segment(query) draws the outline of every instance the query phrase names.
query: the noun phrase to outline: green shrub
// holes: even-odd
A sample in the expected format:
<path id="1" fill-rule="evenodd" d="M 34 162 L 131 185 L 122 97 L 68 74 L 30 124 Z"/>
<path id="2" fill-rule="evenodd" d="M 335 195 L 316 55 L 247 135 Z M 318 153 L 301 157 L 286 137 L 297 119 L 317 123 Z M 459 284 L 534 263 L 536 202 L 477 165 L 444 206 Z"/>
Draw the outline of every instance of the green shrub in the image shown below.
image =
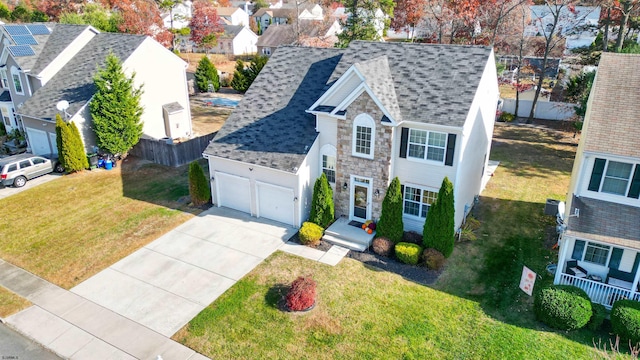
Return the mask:
<path id="1" fill-rule="evenodd" d="M 611 322 L 614 333 L 618 335 L 624 340 L 630 340 L 633 346 L 640 342 L 640 302 L 629 300 L 619 300 L 614 303 L 611 312 Z"/>
<path id="2" fill-rule="evenodd" d="M 394 243 L 390 240 L 387 238 L 381 237 L 377 237 L 377 238 L 373 240 L 372 245 L 373 251 L 377 254 L 382 256 L 389 257 L 393 251 L 394 247 Z"/>
<path id="3" fill-rule="evenodd" d="M 304 222 L 299 232 L 299 236 L 300 242 L 304 245 L 317 246 L 320 242 L 323 235 L 323 228 L 316 224 L 311 222 Z"/>
<path id="4" fill-rule="evenodd" d="M 428 210 L 423 232 L 423 246 L 426 248 L 433 248 L 441 252 L 447 258 L 452 254 L 455 242 L 455 221 L 454 192 L 453 185 L 446 176 L 442 182 L 437 198 Z"/>
<path id="5" fill-rule="evenodd" d="M 397 244 L 401 241 L 404 233 L 403 218 L 403 201 L 401 187 L 399 179 L 396 176 L 391 182 L 387 190 L 382 204 L 381 215 L 376 228 L 376 232 L 378 236 L 387 238 Z"/>
<path id="6" fill-rule="evenodd" d="M 443 254 L 437 250 L 432 248 L 428 248 L 424 250 L 422 255 L 424 261 L 427 268 L 431 270 L 440 270 L 445 262 L 445 258 Z"/>
<path id="7" fill-rule="evenodd" d="M 583 290 L 573 286 L 567 285 L 556 285 L 544 288 L 534 297 L 534 309 L 537 319 L 551 327 L 563 330 L 573 330 L 582 328 L 588 323 L 592 315 L 591 301 L 587 295 Z"/>
<path id="8" fill-rule="evenodd" d="M 207 92 L 210 84 L 212 86 L 214 91 L 216 92 L 220 89 L 220 84 L 218 72 L 214 65 L 206 55 L 199 62 L 195 74 L 195 79 L 197 87 L 200 92 Z"/>
<path id="9" fill-rule="evenodd" d="M 501 114 L 499 116 L 498 121 L 503 122 L 512 122 L 517 117 L 513 114 L 508 112 L 501 112 Z"/>
<path id="10" fill-rule="evenodd" d="M 320 177 L 315 181 L 313 194 L 309 221 L 318 225 L 326 229 L 333 221 L 335 216 L 333 197 L 333 193 L 326 176 L 323 172 Z"/>
<path id="11" fill-rule="evenodd" d="M 592 315 L 590 320 L 587 326 L 591 331 L 596 331 L 600 329 L 607 315 L 607 310 L 602 304 L 592 303 Z"/>
<path id="12" fill-rule="evenodd" d="M 410 243 L 400 242 L 395 246 L 395 253 L 397 258 L 404 263 L 414 265 L 418 264 L 422 250 L 422 249 L 419 245 Z"/>
<path id="13" fill-rule="evenodd" d="M 198 161 L 194 160 L 189 166 L 188 176 L 189 180 L 189 192 L 193 205 L 200 206 L 208 203 L 211 197 L 210 189 L 210 185 L 208 179 Z"/>
<path id="14" fill-rule="evenodd" d="M 59 161 L 62 167 L 68 172 L 75 172 L 80 171 L 89 167 L 88 161 L 85 152 L 84 146 L 77 126 L 72 122 L 64 122 L 58 113 L 56 117 L 56 141 L 58 152 Z"/>

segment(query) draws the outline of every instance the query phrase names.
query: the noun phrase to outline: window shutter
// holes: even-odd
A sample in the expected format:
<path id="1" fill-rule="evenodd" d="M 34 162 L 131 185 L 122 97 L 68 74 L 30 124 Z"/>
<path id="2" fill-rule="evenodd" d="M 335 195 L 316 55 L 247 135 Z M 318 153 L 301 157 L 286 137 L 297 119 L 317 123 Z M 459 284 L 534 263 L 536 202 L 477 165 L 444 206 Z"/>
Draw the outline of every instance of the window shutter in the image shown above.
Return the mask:
<path id="1" fill-rule="evenodd" d="M 609 264 L 609 268 L 611 269 L 618 270 L 624 250 L 619 248 L 614 247 L 612 253 Z"/>
<path id="2" fill-rule="evenodd" d="M 582 256 L 585 245 L 585 241 L 581 240 L 575 240 L 574 247 L 571 259 L 578 260 L 582 260 Z"/>
<path id="3" fill-rule="evenodd" d="M 450 166 L 454 165 L 453 164 L 453 159 L 454 155 L 456 138 L 456 134 L 448 134 L 447 146 L 446 151 L 445 161 L 445 165 Z"/>
<path id="4" fill-rule="evenodd" d="M 594 163 L 593 172 L 592 170 L 591 178 L 589 183 L 588 190 L 593 191 L 599 191 L 601 181 L 603 174 L 606 161 L 605 159 L 596 158 Z"/>
<path id="5" fill-rule="evenodd" d="M 628 197 L 638 199 L 640 196 L 640 166 L 636 164 L 628 196 Z"/>
<path id="6" fill-rule="evenodd" d="M 400 158 L 406 158 L 407 156 L 407 148 L 409 132 L 409 128 L 402 127 L 401 132 L 400 153 Z"/>
<path id="7" fill-rule="evenodd" d="M 636 273 L 640 262 L 640 253 L 637 253 L 636 256 L 634 263 L 633 270 L 632 268 L 631 274 L 633 274 L 635 276 Z"/>
<path id="8" fill-rule="evenodd" d="M 404 185 L 401 185 L 401 194 L 403 201 L 404 199 Z"/>

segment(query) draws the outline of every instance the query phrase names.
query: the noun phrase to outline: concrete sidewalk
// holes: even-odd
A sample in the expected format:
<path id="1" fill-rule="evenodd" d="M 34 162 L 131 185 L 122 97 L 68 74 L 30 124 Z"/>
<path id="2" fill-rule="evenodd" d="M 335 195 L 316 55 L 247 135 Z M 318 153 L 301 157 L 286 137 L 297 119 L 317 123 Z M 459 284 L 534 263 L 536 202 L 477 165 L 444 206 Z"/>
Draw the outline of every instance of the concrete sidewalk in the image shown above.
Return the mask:
<path id="1" fill-rule="evenodd" d="M 68 291 L 10 264 L 0 260 L 0 284 L 32 302 L 34 306 L 7 318 L 8 324 L 60 355 L 72 359 L 155 359 L 159 354 L 164 359 L 207 359 L 192 350 L 169 339 L 177 331 L 277 249 L 334 266 L 345 256 L 348 250 L 335 246 L 325 252 L 286 241 L 298 230 L 266 219 L 257 219 L 243 213 L 223 208 L 212 208 L 183 224 Z"/>

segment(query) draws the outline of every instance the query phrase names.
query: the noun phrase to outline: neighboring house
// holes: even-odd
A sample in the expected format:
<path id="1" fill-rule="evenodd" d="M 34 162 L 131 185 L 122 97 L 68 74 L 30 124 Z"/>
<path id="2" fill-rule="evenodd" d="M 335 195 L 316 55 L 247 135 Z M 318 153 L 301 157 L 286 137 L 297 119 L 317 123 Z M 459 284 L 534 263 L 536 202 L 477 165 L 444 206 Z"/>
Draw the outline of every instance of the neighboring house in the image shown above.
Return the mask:
<path id="1" fill-rule="evenodd" d="M 218 39 L 217 45 L 210 52 L 215 53 L 233 55 L 250 55 L 255 54 L 257 50 L 256 45 L 258 41 L 258 36 L 247 27 L 240 25 L 223 25 L 224 32 Z"/>
<path id="2" fill-rule="evenodd" d="M 163 22 L 165 28 L 170 29 L 181 29 L 189 26 L 190 21 L 192 16 L 192 2 L 187 0 L 187 1 L 177 3 L 170 12 L 166 12 L 161 15 Z"/>
<path id="3" fill-rule="evenodd" d="M 572 49 L 577 47 L 588 46 L 594 41 L 597 35 L 599 26 L 599 20 L 601 9 L 600 7 L 577 6 L 571 7 L 566 6 L 561 9 L 556 28 L 556 31 L 566 38 L 566 49 Z M 531 23 L 525 27 L 525 36 L 538 36 L 550 32 L 554 21 L 554 16 L 547 5 L 531 5 L 530 8 Z"/>
<path id="4" fill-rule="evenodd" d="M 640 294 L 638 290 L 640 253 L 640 149 L 638 142 L 640 119 L 637 115 L 637 105 L 640 100 L 640 55 L 603 53 L 589 99 L 580 141 L 575 159 L 566 205 L 559 208 L 559 218 L 561 233 L 558 266 L 555 277 L 555 284 L 571 284 L 585 290 L 593 302 L 600 303 L 609 309 L 617 299 L 640 300 Z"/>
<path id="5" fill-rule="evenodd" d="M 494 54 L 490 47 L 354 41 L 345 49 L 282 46 L 270 59 L 237 107 L 204 152 L 209 164 L 213 203 L 298 227 L 308 218 L 315 180 L 324 172 L 333 187 L 336 215 L 359 221 L 379 218 L 383 199 L 390 181 L 397 176 L 403 186 L 404 229 L 421 232 L 430 205 L 436 197 L 445 175 L 453 182 L 455 195 L 455 227 L 459 227 L 480 192 L 482 179 L 489 155 L 497 102 L 499 97 Z"/>
<path id="6" fill-rule="evenodd" d="M 295 9 L 271 8 L 261 8 L 254 13 L 253 16 L 259 29 L 262 35 L 270 25 L 277 24 L 286 24 L 294 20 L 295 20 Z"/>
<path id="7" fill-rule="evenodd" d="M 286 45 L 297 45 L 319 47 L 333 47 L 338 40 L 337 35 L 341 30 L 338 20 L 334 20 L 333 22 L 329 23 L 314 21 L 300 21 L 298 29 L 295 24 L 289 24 L 273 26 L 269 27 L 258 40 L 257 45 L 257 50 L 260 55 L 271 56 L 279 46 Z M 299 37 L 297 33 L 299 28 Z"/>
<path id="8" fill-rule="evenodd" d="M 190 112 L 186 78 L 186 63 L 148 36 L 113 33 L 101 33 L 91 26 L 54 24 L 9 24 L 0 26 L 0 72 L 4 89 L 9 91 L 15 113 L 14 118 L 26 133 L 30 150 L 37 154 L 56 153 L 55 117 L 58 113 L 77 124 L 81 132 L 85 146 L 89 151 L 95 143 L 95 137 L 91 129 L 91 119 L 88 104 L 94 94 L 93 77 L 104 63 L 106 56 L 111 52 L 120 58 L 127 74 L 136 73 L 135 86 L 143 85 L 144 93 L 141 98 L 143 130 L 144 136 L 157 139 L 168 137 L 173 138 L 187 137 L 191 135 Z M 56 105 L 65 100 L 69 105 L 63 114 Z"/>
<path id="9" fill-rule="evenodd" d="M 224 20 L 225 24 L 230 25 L 236 25 L 249 26 L 249 17 L 247 5 L 245 2 L 245 10 L 237 7 L 220 7 L 216 8 L 217 14 L 220 18 Z"/>

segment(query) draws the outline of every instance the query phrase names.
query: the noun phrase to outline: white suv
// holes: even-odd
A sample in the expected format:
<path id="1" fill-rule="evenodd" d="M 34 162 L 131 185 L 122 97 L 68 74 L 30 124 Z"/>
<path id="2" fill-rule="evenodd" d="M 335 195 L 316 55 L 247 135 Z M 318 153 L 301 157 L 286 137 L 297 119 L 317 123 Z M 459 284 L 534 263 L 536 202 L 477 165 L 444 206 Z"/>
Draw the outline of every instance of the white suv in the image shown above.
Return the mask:
<path id="1" fill-rule="evenodd" d="M 23 187 L 27 181 L 36 177 L 50 173 L 54 171 L 61 172 L 65 170 L 58 163 L 57 158 L 53 157 L 48 158 L 44 156 L 40 156 L 31 154 L 20 154 L 0 159 L 0 182 L 5 186 Z"/>

